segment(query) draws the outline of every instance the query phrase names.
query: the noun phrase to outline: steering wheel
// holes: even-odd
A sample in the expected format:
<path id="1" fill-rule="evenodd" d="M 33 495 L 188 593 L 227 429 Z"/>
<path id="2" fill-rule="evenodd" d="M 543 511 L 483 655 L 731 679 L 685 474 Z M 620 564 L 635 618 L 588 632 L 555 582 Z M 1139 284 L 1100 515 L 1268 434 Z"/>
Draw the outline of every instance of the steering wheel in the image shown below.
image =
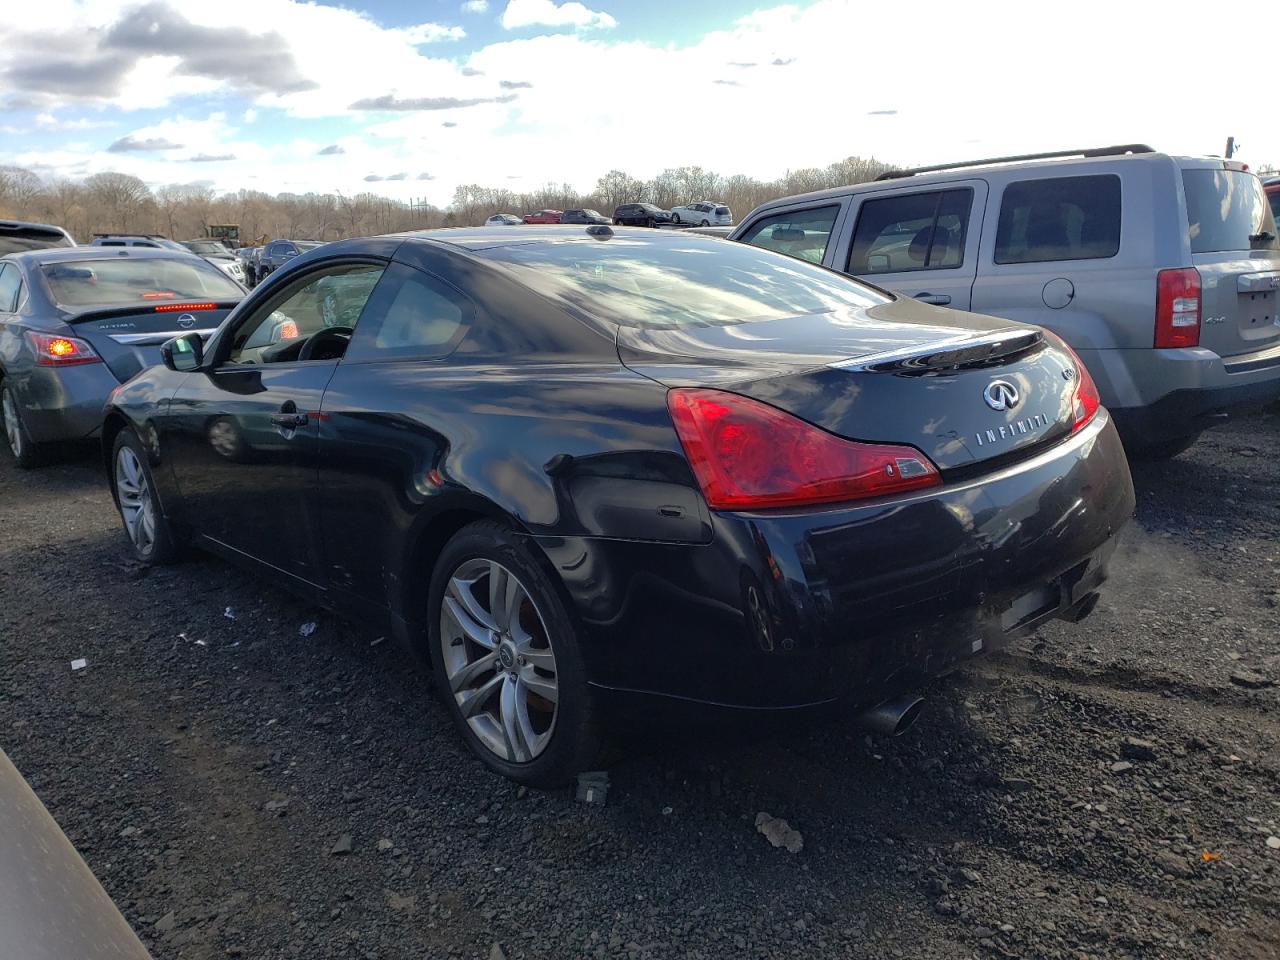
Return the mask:
<path id="1" fill-rule="evenodd" d="M 325 328 L 310 336 L 298 355 L 298 361 L 306 361 L 314 359 L 333 359 L 340 358 L 345 351 L 354 330 L 351 326 L 336 326 Z M 316 356 L 317 352 L 327 345 L 338 349 L 333 356 Z"/>

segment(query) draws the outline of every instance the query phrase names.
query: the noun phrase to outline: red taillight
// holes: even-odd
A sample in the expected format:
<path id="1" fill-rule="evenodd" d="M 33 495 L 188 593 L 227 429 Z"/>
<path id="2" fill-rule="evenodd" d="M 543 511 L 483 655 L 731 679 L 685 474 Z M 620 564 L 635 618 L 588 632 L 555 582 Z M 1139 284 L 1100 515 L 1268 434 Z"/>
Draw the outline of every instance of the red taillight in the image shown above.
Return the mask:
<path id="1" fill-rule="evenodd" d="M 849 501 L 913 490 L 942 483 L 938 471 L 921 452 L 910 446 L 862 443 L 837 437 L 771 406 L 734 394 L 710 389 L 674 389 L 668 393 L 668 407 L 688 459 L 710 508 L 720 510 L 789 507 Z"/>
<path id="2" fill-rule="evenodd" d="M 212 310 L 217 309 L 217 304 L 212 302 L 200 302 L 198 303 L 166 304 L 157 305 L 153 308 L 155 312 L 168 312 L 181 311 L 186 312 L 195 311 Z"/>
<path id="3" fill-rule="evenodd" d="M 100 359 L 89 344 L 79 338 L 35 333 L 27 333 L 36 357 L 36 363 L 40 366 L 64 366 L 100 362 Z"/>
<path id="4" fill-rule="evenodd" d="M 1072 352 L 1076 365 L 1076 383 L 1073 400 L 1073 419 L 1072 432 L 1077 431 L 1091 421 L 1100 406 L 1100 397 L 1095 383 L 1086 368 Z"/>
<path id="5" fill-rule="evenodd" d="M 1157 301 L 1154 344 L 1155 348 L 1177 348 L 1198 346 L 1199 342 L 1201 318 L 1201 283 L 1198 271 L 1194 268 L 1160 270 L 1157 277 Z"/>

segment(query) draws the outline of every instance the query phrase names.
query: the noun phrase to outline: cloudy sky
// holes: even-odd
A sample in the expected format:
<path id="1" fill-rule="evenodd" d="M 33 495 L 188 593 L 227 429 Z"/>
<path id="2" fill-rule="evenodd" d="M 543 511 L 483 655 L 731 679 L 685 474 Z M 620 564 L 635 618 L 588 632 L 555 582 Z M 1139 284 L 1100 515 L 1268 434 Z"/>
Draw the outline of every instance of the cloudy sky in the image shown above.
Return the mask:
<path id="1" fill-rule="evenodd" d="M 857 154 L 910 164 L 1140 140 L 1176 153 L 1221 153 L 1227 134 L 1236 135 L 1247 162 L 1280 164 L 1280 129 L 1274 107 L 1237 94 L 1258 82 L 1252 59 L 1230 56 L 1202 75 L 1201 52 L 1176 3 L 1064 1 L 1050 20 L 1038 4 L 1000 0 L 894 3 L 828 0 L 780 4 L 757 0 L 336 0 L 16 0 L 0 23 L 0 161 L 73 178 L 108 169 L 132 172 L 152 184 L 207 182 L 220 189 L 370 191 L 446 204 L 458 183 L 476 182 L 529 190 L 551 180 L 588 188 L 611 167 L 646 177 L 668 166 L 695 165 L 765 178 Z"/>

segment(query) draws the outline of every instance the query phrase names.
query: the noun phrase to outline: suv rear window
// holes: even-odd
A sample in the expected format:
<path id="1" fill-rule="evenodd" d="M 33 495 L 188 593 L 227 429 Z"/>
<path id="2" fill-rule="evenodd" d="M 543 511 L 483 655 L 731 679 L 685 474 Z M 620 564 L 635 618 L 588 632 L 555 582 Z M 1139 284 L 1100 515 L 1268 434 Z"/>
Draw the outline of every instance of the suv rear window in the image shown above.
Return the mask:
<path id="1" fill-rule="evenodd" d="M 1279 249 L 1276 224 L 1260 180 L 1254 175 L 1243 171 L 1206 169 L 1189 169 L 1182 172 L 1187 209 L 1190 244 L 1193 253 Z"/>
<path id="2" fill-rule="evenodd" d="M 53 247 L 74 246 L 73 242 L 60 232 L 51 231 L 35 225 L 28 226 L 19 224 L 0 224 L 0 255 Z"/>
<path id="3" fill-rule="evenodd" d="M 840 209 L 838 204 L 783 213 L 757 220 L 740 239 L 744 243 L 781 253 L 814 263 L 821 263 L 828 245 L 833 226 Z"/>
<path id="4" fill-rule="evenodd" d="M 203 260 L 190 256 L 182 259 L 141 258 L 135 259 L 83 260 L 49 263 L 41 267 L 55 303 L 67 307 L 153 306 L 188 300 L 241 300 L 244 292 L 220 270 Z"/>
<path id="5" fill-rule="evenodd" d="M 1005 264 L 1107 258 L 1115 256 L 1119 251 L 1121 218 L 1121 188 L 1119 176 L 1109 174 L 1019 181 L 1009 184 L 1004 191 L 998 224 L 994 258 L 996 263 Z"/>

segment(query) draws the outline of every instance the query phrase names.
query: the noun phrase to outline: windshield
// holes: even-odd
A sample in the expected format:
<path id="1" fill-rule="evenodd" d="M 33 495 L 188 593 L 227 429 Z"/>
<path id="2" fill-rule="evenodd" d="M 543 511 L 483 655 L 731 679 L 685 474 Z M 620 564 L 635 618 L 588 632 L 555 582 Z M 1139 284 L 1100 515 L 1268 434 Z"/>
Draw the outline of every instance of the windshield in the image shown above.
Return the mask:
<path id="1" fill-rule="evenodd" d="M 156 306 L 171 301 L 240 299 L 244 292 L 221 271 L 206 262 L 193 257 L 185 260 L 153 258 L 87 260 L 46 264 L 41 267 L 54 301 L 64 307 Z"/>
<path id="2" fill-rule="evenodd" d="M 1253 174 L 1235 170 L 1191 169 L 1182 171 L 1192 253 L 1259 250 L 1280 250 L 1275 221 L 1260 180 Z"/>
<path id="3" fill-rule="evenodd" d="M 614 238 L 610 240 L 533 244 L 489 249 L 483 255 L 509 265 L 526 285 L 545 296 L 606 321 L 637 327 L 664 328 L 772 319 L 861 308 L 889 302 L 889 298 L 841 274 L 751 246 L 693 239 L 668 245 Z"/>
<path id="4" fill-rule="evenodd" d="M 300 253 L 315 249 L 321 245 L 319 242 L 297 241 L 296 246 Z"/>
<path id="5" fill-rule="evenodd" d="M 74 246 L 74 243 L 63 234 L 39 228 L 23 227 L 11 228 L 0 226 L 0 255 L 53 247 Z"/>
<path id="6" fill-rule="evenodd" d="M 227 256 L 231 252 L 224 245 L 215 241 L 192 241 L 185 244 L 185 247 L 192 252 L 202 256 Z"/>

